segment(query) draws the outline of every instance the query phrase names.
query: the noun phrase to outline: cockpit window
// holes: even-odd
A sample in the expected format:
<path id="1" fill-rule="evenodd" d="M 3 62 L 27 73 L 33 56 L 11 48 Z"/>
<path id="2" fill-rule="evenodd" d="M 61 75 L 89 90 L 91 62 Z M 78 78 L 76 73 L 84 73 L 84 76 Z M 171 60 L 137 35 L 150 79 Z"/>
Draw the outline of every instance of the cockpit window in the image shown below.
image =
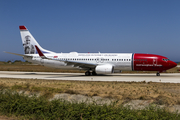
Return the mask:
<path id="1" fill-rule="evenodd" d="M 169 59 L 161 59 L 164 61 L 169 61 Z"/>

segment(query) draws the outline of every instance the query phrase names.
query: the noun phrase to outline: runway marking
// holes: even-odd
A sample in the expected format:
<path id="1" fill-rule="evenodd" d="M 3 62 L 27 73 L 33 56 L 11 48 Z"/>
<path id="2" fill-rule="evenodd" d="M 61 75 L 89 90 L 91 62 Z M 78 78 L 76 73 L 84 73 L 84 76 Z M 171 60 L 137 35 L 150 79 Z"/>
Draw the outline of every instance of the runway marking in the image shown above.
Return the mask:
<path id="1" fill-rule="evenodd" d="M 5 71 L 0 71 L 0 78 L 17 78 L 32 79 L 36 79 L 53 80 L 72 80 L 89 81 L 124 81 L 129 82 L 133 81 L 138 82 L 142 81 L 151 82 L 149 81 L 156 82 L 163 82 L 176 83 L 180 83 L 180 73 L 161 73 L 161 76 L 156 76 L 156 74 L 155 73 L 151 74 L 112 74 L 96 76 L 85 76 L 84 73 L 60 73 L 42 72 L 23 72 Z"/>

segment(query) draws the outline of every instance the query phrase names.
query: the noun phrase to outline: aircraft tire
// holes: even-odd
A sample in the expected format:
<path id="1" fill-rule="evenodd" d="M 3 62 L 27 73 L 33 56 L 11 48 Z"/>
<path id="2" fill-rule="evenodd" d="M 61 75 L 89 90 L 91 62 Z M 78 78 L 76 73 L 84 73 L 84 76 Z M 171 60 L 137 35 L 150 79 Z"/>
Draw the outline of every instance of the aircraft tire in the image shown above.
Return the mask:
<path id="1" fill-rule="evenodd" d="M 156 76 L 160 76 L 160 75 L 159 71 L 157 74 L 156 72 Z"/>
<path id="2" fill-rule="evenodd" d="M 92 75 L 96 75 L 98 74 L 94 71 L 93 70 Z"/>
<path id="3" fill-rule="evenodd" d="M 88 72 L 87 70 L 85 73 L 85 76 L 89 76 L 90 74 L 89 70 Z"/>

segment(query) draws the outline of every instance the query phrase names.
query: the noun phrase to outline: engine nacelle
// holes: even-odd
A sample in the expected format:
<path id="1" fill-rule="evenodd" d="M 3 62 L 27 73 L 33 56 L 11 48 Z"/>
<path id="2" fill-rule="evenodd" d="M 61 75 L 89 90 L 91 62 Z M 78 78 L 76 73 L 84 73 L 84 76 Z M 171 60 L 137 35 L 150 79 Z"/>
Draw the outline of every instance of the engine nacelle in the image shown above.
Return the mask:
<path id="1" fill-rule="evenodd" d="M 98 74 L 109 74 L 114 72 L 114 67 L 111 65 L 98 65 L 97 67 L 96 65 L 95 72 Z"/>

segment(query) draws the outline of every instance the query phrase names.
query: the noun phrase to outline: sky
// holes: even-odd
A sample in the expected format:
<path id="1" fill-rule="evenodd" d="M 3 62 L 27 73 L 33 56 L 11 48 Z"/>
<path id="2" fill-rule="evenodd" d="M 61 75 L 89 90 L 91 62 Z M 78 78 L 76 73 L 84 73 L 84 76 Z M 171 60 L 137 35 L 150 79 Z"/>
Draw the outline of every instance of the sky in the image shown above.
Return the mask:
<path id="1" fill-rule="evenodd" d="M 0 61 L 17 60 L 23 60 L 22 57 L 9 54 L 2 52 L 6 51 L 15 53 L 24 54 L 24 52 L 19 30 L 19 25 L 25 25 L 34 37 L 43 48 L 56 52 L 61 52 L 65 53 L 74 51 L 82 53 L 95 53 L 99 52 L 104 53 L 145 53 L 161 55 L 167 57 L 176 62 L 180 62 L 180 52 L 179 48 L 180 44 L 180 0 L 0 0 Z"/>

